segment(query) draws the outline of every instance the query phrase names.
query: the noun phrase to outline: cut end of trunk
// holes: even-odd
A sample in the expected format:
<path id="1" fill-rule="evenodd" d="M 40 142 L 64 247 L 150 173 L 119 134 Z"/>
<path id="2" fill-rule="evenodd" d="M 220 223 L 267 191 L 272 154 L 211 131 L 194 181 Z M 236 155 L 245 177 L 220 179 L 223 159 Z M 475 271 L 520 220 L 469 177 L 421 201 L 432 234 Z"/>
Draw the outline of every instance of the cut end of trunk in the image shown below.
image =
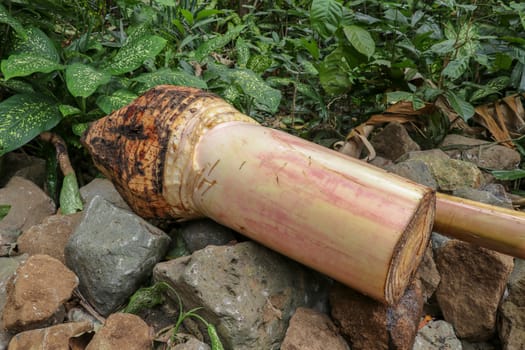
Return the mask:
<path id="1" fill-rule="evenodd" d="M 435 212 L 435 195 L 431 189 L 422 197 L 419 207 L 415 212 L 405 231 L 395 247 L 385 286 L 385 299 L 388 304 L 395 304 L 403 295 L 408 285 L 412 280 L 423 257 L 431 235 Z"/>

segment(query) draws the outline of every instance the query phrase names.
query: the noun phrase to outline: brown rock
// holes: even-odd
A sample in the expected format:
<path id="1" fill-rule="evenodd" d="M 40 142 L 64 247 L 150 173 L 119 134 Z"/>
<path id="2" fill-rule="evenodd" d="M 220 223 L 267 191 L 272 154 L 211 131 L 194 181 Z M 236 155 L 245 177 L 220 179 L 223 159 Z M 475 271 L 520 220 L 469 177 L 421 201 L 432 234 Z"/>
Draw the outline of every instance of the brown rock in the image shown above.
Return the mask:
<path id="1" fill-rule="evenodd" d="M 70 298 L 74 288 L 78 285 L 78 278 L 57 259 L 44 255 L 35 255 L 28 258 L 26 262 L 20 265 L 8 283 L 7 288 L 7 300 L 3 311 L 2 318 L 4 327 L 12 331 L 23 331 L 43 327 L 63 320 L 63 309 L 62 304 Z"/>
<path id="2" fill-rule="evenodd" d="M 416 279 L 420 279 L 422 290 L 422 294 L 425 302 L 433 295 L 436 290 L 438 286 L 440 281 L 440 277 L 439 272 L 436 266 L 433 256 L 432 244 L 430 242 L 426 249 L 425 254 L 418 268 L 416 275 Z"/>
<path id="3" fill-rule="evenodd" d="M 437 300 L 444 316 L 445 320 L 453 325 L 459 338 L 464 338 L 470 341 L 482 341 L 490 339 L 494 335 L 496 323 L 496 314 L 499 303 L 504 292 L 507 279 L 512 270 L 514 258 L 458 240 L 449 240 L 440 248 L 436 252 L 436 263 L 441 276 L 441 281 L 436 292 Z"/>
<path id="4" fill-rule="evenodd" d="M 412 151 L 419 151 L 420 149 L 419 145 L 411 139 L 408 133 L 402 124 L 395 122 L 391 122 L 383 130 L 374 136 L 371 140 L 373 146 L 378 155 L 387 159 L 394 161 L 406 153 Z"/>
<path id="5" fill-rule="evenodd" d="M 0 221 L 0 247 L 14 243 L 21 232 L 40 222 L 47 216 L 54 214 L 55 210 L 55 206 L 52 200 L 36 185 L 32 182 L 23 178 L 14 176 L 5 187 L 0 189 L 0 203 L 11 205 L 8 215 Z"/>
<path id="6" fill-rule="evenodd" d="M 311 309 L 299 307 L 292 317 L 283 342 L 281 345 L 281 350 L 323 350 L 327 349 L 334 350 L 349 350 L 349 346 L 339 334 L 336 327 L 327 315 L 321 313 Z"/>
<path id="7" fill-rule="evenodd" d="M 423 296 L 418 282 L 413 282 L 397 305 L 389 307 L 339 284 L 333 287 L 330 294 L 330 299 L 332 319 L 340 327 L 341 335 L 350 342 L 352 350 L 373 350 L 411 349 L 413 345 L 423 308 Z"/>
<path id="8" fill-rule="evenodd" d="M 0 172 L 0 187 L 4 187 L 11 178 L 15 176 L 19 176 L 31 181 L 41 188 L 44 186 L 46 175 L 46 165 L 44 159 L 17 152 L 10 152 L 1 157 Z"/>
<path id="9" fill-rule="evenodd" d="M 77 213 L 69 215 L 54 215 L 47 218 L 40 224 L 33 226 L 24 232 L 17 240 L 19 252 L 31 255 L 40 254 L 48 255 L 57 259 L 65 264 L 64 248 L 72 233 L 78 224 L 81 217 L 82 213 Z"/>
<path id="10" fill-rule="evenodd" d="M 508 296 L 500 306 L 498 318 L 498 334 L 503 346 L 503 350 L 521 349 L 525 349 L 525 260 L 516 259 L 514 268 L 508 282 Z"/>
<path id="11" fill-rule="evenodd" d="M 152 348 L 153 338 L 153 333 L 151 328 L 139 317 L 132 314 L 120 313 L 110 314 L 104 325 L 95 335 L 85 350 L 124 350 L 148 350 Z"/>
<path id="12" fill-rule="evenodd" d="M 85 333 L 93 330 L 92 324 L 88 322 L 71 322 L 40 329 L 31 330 L 22 332 L 14 336 L 11 340 L 9 344 L 8 350 L 51 350 L 70 349 L 70 342 L 71 338 L 79 337 Z"/>

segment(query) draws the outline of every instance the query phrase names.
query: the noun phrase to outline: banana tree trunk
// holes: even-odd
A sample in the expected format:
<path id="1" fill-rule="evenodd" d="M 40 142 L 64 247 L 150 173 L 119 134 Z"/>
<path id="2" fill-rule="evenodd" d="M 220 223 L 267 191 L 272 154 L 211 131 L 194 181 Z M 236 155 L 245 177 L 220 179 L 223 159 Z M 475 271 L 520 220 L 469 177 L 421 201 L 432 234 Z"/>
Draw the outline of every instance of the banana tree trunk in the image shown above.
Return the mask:
<path id="1" fill-rule="evenodd" d="M 84 136 L 83 142 L 92 155 L 96 166 L 114 182 L 120 193 L 138 214 L 145 217 L 188 219 L 199 217 L 208 217 L 380 301 L 391 304 L 400 298 L 419 264 L 428 241 L 434 219 L 435 197 L 432 190 L 359 161 L 285 133 L 260 126 L 216 96 L 196 89 L 170 86 L 160 86 L 151 90 L 129 105 L 94 123 Z"/>

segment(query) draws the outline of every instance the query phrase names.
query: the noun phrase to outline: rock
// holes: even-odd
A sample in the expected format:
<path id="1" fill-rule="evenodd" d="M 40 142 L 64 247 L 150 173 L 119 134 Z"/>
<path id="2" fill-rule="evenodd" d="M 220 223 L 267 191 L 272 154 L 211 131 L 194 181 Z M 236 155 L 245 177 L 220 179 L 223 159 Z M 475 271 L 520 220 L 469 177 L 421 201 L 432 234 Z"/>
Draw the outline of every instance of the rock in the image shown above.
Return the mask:
<path id="1" fill-rule="evenodd" d="M 399 163 L 394 164 L 388 168 L 388 170 L 398 175 L 409 179 L 417 183 L 427 186 L 436 190 L 438 185 L 432 174 L 432 173 L 429 167 L 424 161 L 415 159 L 410 159 Z"/>
<path id="2" fill-rule="evenodd" d="M 2 315 L 3 326 L 10 331 L 20 331 L 38 328 L 63 321 L 65 315 L 62 304 L 70 298 L 74 289 L 78 284 L 78 278 L 57 259 L 44 255 L 33 255 L 20 265 L 9 281 L 7 287 L 7 300 Z"/>
<path id="3" fill-rule="evenodd" d="M 0 187 L 3 187 L 12 177 L 16 176 L 24 178 L 36 184 L 38 187 L 43 188 L 44 186 L 46 176 L 45 163 L 44 159 L 21 153 L 11 152 L 3 156 L 0 178 Z"/>
<path id="4" fill-rule="evenodd" d="M 396 122 L 392 122 L 387 125 L 378 133 L 372 137 L 371 142 L 377 154 L 380 156 L 394 161 L 406 153 L 413 151 L 419 151 L 420 149 L 419 145 L 411 139 L 408 133 L 402 124 Z"/>
<path id="5" fill-rule="evenodd" d="M 380 168 L 387 170 L 388 168 L 394 164 L 392 160 L 384 158 L 380 156 L 377 156 L 375 157 L 369 161 L 369 164 L 373 165 Z"/>
<path id="6" fill-rule="evenodd" d="M 116 313 L 110 315 L 106 320 L 104 325 L 96 333 L 88 345 L 85 350 L 101 350 L 105 349 L 112 350 L 117 350 L 121 349 L 130 350 L 144 350 L 152 348 L 154 334 L 149 326 L 139 317 L 132 314 L 120 313 Z"/>
<path id="7" fill-rule="evenodd" d="M 71 339 L 82 336 L 84 334 L 93 330 L 92 324 L 88 322 L 70 322 L 49 327 L 21 332 L 14 336 L 9 344 L 9 350 L 48 350 L 71 349 L 70 344 Z"/>
<path id="8" fill-rule="evenodd" d="M 128 211 L 132 211 L 128 205 L 117 191 L 112 182 L 106 179 L 96 178 L 79 189 L 81 197 L 84 202 L 88 204 L 95 196 L 99 196 L 103 198 L 117 207 L 128 210 Z"/>
<path id="9" fill-rule="evenodd" d="M 442 191 L 452 191 L 458 188 L 467 187 L 477 188 L 481 186 L 482 182 L 482 175 L 480 170 L 472 163 L 459 160 L 451 159 L 442 151 L 438 149 L 424 151 L 414 151 L 404 155 L 399 161 L 414 160 L 421 160 L 429 167 L 435 180 L 438 184 L 438 188 Z"/>
<path id="10" fill-rule="evenodd" d="M 512 201 L 508 200 L 504 200 L 499 197 L 495 196 L 494 194 L 489 191 L 471 188 L 467 187 L 462 187 L 464 188 L 459 188 L 453 191 L 452 195 L 459 197 L 476 201 L 492 205 L 503 207 L 510 209 L 513 209 Z"/>
<path id="11" fill-rule="evenodd" d="M 496 323 L 496 314 L 499 303 L 504 292 L 507 279 L 512 270 L 514 258 L 461 241 L 451 239 L 436 251 L 436 263 L 441 277 L 441 281 L 436 292 L 437 299 L 445 320 L 453 325 L 459 338 L 471 341 L 482 341 L 490 339 L 494 335 Z"/>
<path id="12" fill-rule="evenodd" d="M 24 231 L 17 241 L 19 252 L 31 255 L 38 254 L 45 254 L 55 258 L 65 264 L 64 250 L 65 246 L 69 239 L 73 231 L 79 223 L 82 213 L 76 213 L 69 215 L 55 215 L 47 217 L 41 224 L 35 225 Z"/>
<path id="13" fill-rule="evenodd" d="M 124 303 L 129 296 L 150 276 L 154 266 L 164 255 L 168 247 L 170 239 L 165 233 L 131 212 L 116 207 L 99 196 L 95 196 L 84 211 L 82 220 L 68 242 L 65 249 L 65 257 L 67 265 L 79 275 L 80 283 L 79 288 L 84 297 L 91 303 L 100 314 L 106 316 Z"/>
<path id="14" fill-rule="evenodd" d="M 353 350 L 365 350 L 372 349 L 377 350 L 410 349 L 414 341 L 423 308 L 423 298 L 419 284 L 415 281 L 407 290 L 397 305 L 389 307 L 339 284 L 334 285 L 330 293 L 331 316 L 334 321 L 340 328 L 341 335 L 347 339 Z"/>
<path id="15" fill-rule="evenodd" d="M 20 263 L 27 259 L 27 254 L 22 256 L 12 257 L 8 258 L 0 257 L 0 316 L 3 312 L 3 311 L 7 296 L 6 293 L 6 287 L 8 282 L 11 277 L 15 272 Z M 12 335 L 4 328 L 3 323 L 0 318 L 0 349 L 6 349 L 10 339 Z"/>
<path id="16" fill-rule="evenodd" d="M 500 348 L 490 343 L 484 342 L 471 343 L 467 341 L 463 340 L 461 342 L 463 350 L 496 350 Z"/>
<path id="17" fill-rule="evenodd" d="M 283 342 L 281 346 L 281 350 L 323 350 L 327 349 L 334 350 L 350 350 L 349 346 L 339 334 L 336 327 L 328 316 L 317 311 L 303 307 L 299 307 L 291 318 L 290 323 Z"/>
<path id="18" fill-rule="evenodd" d="M 183 343 L 175 345 L 172 349 L 173 350 L 211 350 L 210 346 L 205 343 L 202 342 L 194 337 L 185 334 L 185 338 Z M 177 337 L 179 340 L 181 337 L 179 333 L 178 332 Z"/>
<path id="19" fill-rule="evenodd" d="M 36 185 L 32 182 L 23 178 L 14 176 L 5 187 L 0 189 L 0 203 L 11 205 L 11 208 L 8 213 L 0 222 L 0 255 L 6 255 L 9 246 L 14 243 L 22 231 L 29 229 L 33 225 L 38 224 L 46 217 L 55 213 L 55 206 L 52 200 Z"/>
<path id="20" fill-rule="evenodd" d="M 197 250 L 202 249 L 209 245 L 224 245 L 236 240 L 232 230 L 215 222 L 209 219 L 200 219 L 187 222 L 182 225 L 178 233 L 181 235 L 188 250 L 192 253 Z"/>
<path id="21" fill-rule="evenodd" d="M 418 331 L 412 350 L 436 350 L 440 349 L 447 350 L 462 350 L 462 344 L 455 335 L 453 326 L 445 321 L 441 320 L 436 320 L 428 323 Z"/>
<path id="22" fill-rule="evenodd" d="M 520 153 L 507 147 L 489 142 L 481 140 L 470 138 L 455 134 L 449 134 L 444 139 L 440 147 L 447 149 L 446 152 L 451 158 L 471 162 L 481 168 L 500 170 L 511 170 L 517 168 L 521 159 Z"/>
<path id="23" fill-rule="evenodd" d="M 500 307 L 498 321 L 498 327 L 499 337 L 503 346 L 503 350 L 521 349 L 525 349 L 525 260 L 515 259 L 515 265 L 508 282 L 508 296 L 503 302 Z"/>
<path id="24" fill-rule="evenodd" d="M 327 283 L 319 275 L 280 255 L 251 241 L 227 246 L 209 246 L 188 256 L 157 264 L 154 270 L 154 280 L 164 281 L 170 284 L 180 296 L 186 308 L 203 307 L 198 313 L 216 327 L 222 342 L 227 349 L 237 350 L 246 349 L 278 349 L 285 334 L 288 321 L 298 306 L 310 306 L 325 301 L 326 295 L 322 287 Z"/>
<path id="25" fill-rule="evenodd" d="M 439 271 L 437 269 L 433 256 L 432 244 L 430 242 L 426 250 L 422 260 L 420 264 L 416 273 L 416 278 L 421 282 L 422 292 L 423 298 L 425 302 L 433 295 L 439 285 L 440 279 Z"/>

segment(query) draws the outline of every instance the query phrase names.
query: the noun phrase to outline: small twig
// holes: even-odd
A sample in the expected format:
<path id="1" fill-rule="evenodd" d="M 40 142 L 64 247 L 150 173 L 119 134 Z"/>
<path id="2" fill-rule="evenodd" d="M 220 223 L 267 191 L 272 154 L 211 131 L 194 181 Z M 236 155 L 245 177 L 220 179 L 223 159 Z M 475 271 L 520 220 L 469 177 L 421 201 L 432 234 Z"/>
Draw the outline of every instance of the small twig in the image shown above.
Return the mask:
<path id="1" fill-rule="evenodd" d="M 105 323 L 105 318 L 98 313 L 84 297 L 77 288 L 73 291 L 73 295 L 77 297 L 79 300 L 79 304 L 91 315 L 96 319 L 103 324 Z"/>

